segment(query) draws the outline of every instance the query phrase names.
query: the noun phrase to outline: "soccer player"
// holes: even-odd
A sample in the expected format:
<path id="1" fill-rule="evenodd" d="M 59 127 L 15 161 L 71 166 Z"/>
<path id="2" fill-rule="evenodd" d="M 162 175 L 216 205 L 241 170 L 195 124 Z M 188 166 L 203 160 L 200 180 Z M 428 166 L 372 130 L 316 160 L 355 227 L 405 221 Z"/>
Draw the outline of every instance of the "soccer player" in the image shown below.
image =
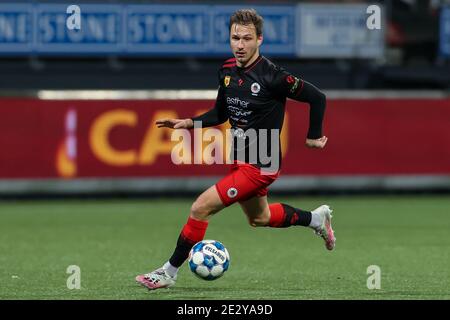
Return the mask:
<path id="1" fill-rule="evenodd" d="M 152 272 L 137 276 L 136 281 L 151 290 L 169 287 L 175 284 L 178 270 L 187 258 L 193 245 L 203 239 L 211 216 L 226 207 L 238 202 L 246 215 L 251 226 L 282 228 L 293 226 L 310 227 L 323 239 L 328 250 L 335 248 L 335 239 L 331 224 L 331 210 L 328 205 L 323 205 L 312 211 L 302 210 L 283 203 L 267 203 L 267 187 L 279 177 L 279 167 L 272 165 L 278 161 L 262 161 L 258 154 L 256 161 L 250 162 L 251 147 L 257 145 L 269 154 L 281 158 L 281 152 L 273 151 L 274 143 L 270 143 L 270 136 L 263 137 L 258 134 L 252 138 L 245 135 L 248 130 L 253 129 L 259 133 L 260 129 L 277 130 L 278 140 L 284 117 L 286 98 L 308 103 L 310 107 L 310 122 L 305 145 L 310 148 L 324 148 L 327 142 L 327 137 L 322 135 L 322 125 L 326 103 L 326 96 L 313 85 L 291 74 L 260 55 L 259 48 L 263 40 L 262 30 L 263 20 L 254 9 L 243 9 L 235 12 L 230 19 L 230 44 L 234 57 L 225 61 L 219 72 L 219 90 L 214 108 L 197 117 L 186 119 L 163 119 L 155 121 L 158 127 L 167 127 L 175 129 L 190 129 L 194 127 L 194 121 L 202 121 L 203 128 L 221 124 L 229 120 L 234 137 L 232 152 L 236 160 L 231 166 L 229 174 L 201 194 L 192 205 L 187 222 L 182 229 L 172 256 L 162 267 Z M 235 140 L 245 139 L 240 149 Z M 245 156 L 236 158 L 237 153 L 244 151 Z M 255 140 L 266 138 L 263 144 Z"/>

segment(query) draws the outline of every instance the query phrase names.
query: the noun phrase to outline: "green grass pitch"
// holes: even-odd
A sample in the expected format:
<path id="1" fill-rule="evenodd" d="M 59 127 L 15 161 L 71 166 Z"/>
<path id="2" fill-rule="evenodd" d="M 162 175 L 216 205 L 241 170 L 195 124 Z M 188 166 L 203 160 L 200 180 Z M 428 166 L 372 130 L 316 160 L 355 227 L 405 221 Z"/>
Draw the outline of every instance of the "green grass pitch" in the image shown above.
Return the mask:
<path id="1" fill-rule="evenodd" d="M 287 229 L 251 228 L 239 206 L 233 205 L 213 217 L 206 234 L 206 239 L 217 239 L 227 246 L 231 256 L 230 268 L 221 279 L 209 282 L 196 278 L 185 264 L 180 271 L 176 287 L 150 292 L 134 282 L 135 275 L 153 270 L 167 260 L 175 245 L 180 229 L 186 220 L 191 201 L 186 199 L 128 200 L 0 201 L 0 299 L 423 299 L 450 299 L 450 196 L 412 196 L 338 197 L 320 197 L 270 198 L 271 202 L 284 202 L 303 209 L 313 209 L 323 203 L 329 204 L 334 210 L 333 226 L 337 236 L 337 248 L 331 252 L 326 251 L 322 240 L 313 234 L 312 230 L 302 227 L 292 227 Z M 69 275 L 65 272 L 70 264 L 81 267 L 81 289 L 69 290 L 65 284 Z M 381 269 L 381 290 L 369 290 L 366 285 L 369 265 L 378 265 Z"/>

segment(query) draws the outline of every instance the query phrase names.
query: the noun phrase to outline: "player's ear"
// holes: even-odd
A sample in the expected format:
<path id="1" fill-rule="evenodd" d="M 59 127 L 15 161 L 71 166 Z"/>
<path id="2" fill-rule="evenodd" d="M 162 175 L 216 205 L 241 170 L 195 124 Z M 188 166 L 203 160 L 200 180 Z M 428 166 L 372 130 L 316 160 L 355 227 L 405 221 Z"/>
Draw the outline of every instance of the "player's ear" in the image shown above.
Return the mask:
<path id="1" fill-rule="evenodd" d="M 257 37 L 257 41 L 258 47 L 262 44 L 263 40 L 263 36 L 261 33 L 261 35 Z"/>

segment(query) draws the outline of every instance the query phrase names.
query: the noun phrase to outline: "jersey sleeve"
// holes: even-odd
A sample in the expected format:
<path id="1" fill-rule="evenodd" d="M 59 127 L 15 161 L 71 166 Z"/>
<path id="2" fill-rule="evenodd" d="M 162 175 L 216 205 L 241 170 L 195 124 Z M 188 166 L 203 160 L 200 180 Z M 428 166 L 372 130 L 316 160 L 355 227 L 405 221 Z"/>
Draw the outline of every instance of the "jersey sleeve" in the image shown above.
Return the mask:
<path id="1" fill-rule="evenodd" d="M 322 137 L 322 127 L 326 106 L 326 96 L 316 87 L 310 83 L 300 78 L 295 76 L 281 68 L 273 68 L 271 80 L 271 88 L 275 94 L 283 97 L 287 97 L 297 101 L 309 103 L 310 107 L 309 128 L 307 138 L 312 139 L 317 139 Z"/>
<path id="2" fill-rule="evenodd" d="M 218 125 L 223 123 L 228 120 L 228 115 L 226 106 L 225 99 L 224 89 L 223 89 L 221 76 L 219 71 L 218 77 L 219 81 L 218 95 L 217 95 L 214 107 L 205 113 L 196 117 L 190 118 L 194 121 L 202 121 L 202 127 L 209 127 Z"/>
<path id="3" fill-rule="evenodd" d="M 274 67 L 271 70 L 270 85 L 270 89 L 277 95 L 290 98 L 296 100 L 299 95 L 303 89 L 304 81 L 299 77 L 297 77 L 282 68 Z"/>

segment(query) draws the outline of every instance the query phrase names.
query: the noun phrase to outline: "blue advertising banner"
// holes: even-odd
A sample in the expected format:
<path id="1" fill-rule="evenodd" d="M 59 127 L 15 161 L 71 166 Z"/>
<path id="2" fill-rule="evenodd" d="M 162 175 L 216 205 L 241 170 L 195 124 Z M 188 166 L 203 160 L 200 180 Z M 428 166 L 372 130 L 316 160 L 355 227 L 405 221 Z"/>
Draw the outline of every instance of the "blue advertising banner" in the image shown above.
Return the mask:
<path id="1" fill-rule="evenodd" d="M 210 35 L 210 30 L 209 26 L 210 22 L 210 6 L 192 5 L 179 5 L 175 6 L 171 5 L 160 5 L 156 6 L 142 5 L 129 5 L 126 11 L 126 24 L 125 28 L 126 38 L 126 51 L 132 53 L 151 53 L 174 54 L 182 55 L 187 53 L 202 54 L 209 52 L 211 50 Z"/>
<path id="2" fill-rule="evenodd" d="M 0 4 L 0 53 L 28 53 L 32 51 L 32 47 L 34 40 L 34 32 L 33 28 L 35 24 L 33 8 L 31 5 L 23 4 L 8 5 L 4 4 Z"/>
<path id="3" fill-rule="evenodd" d="M 73 18 L 74 12 L 67 13 L 69 4 L 11 4 L 0 4 L 0 55 L 116 55 L 175 56 L 230 56 L 228 21 L 231 14 L 241 6 L 231 5 L 170 5 L 80 4 L 80 28 L 71 29 L 69 20 Z M 365 25 L 365 5 L 320 5 L 298 4 L 300 5 L 253 6 L 264 19 L 264 37 L 261 52 L 270 56 L 305 57 L 377 57 L 383 54 L 384 44 L 383 31 L 368 30 Z"/>
<path id="4" fill-rule="evenodd" d="M 82 12 L 81 27 L 79 30 L 75 29 L 71 30 L 66 25 L 67 19 L 70 15 L 66 13 L 67 5 L 53 4 L 47 5 L 38 5 L 35 10 L 36 18 L 35 32 L 36 38 L 34 48 L 37 52 L 77 53 L 100 53 L 119 52 L 124 49 L 124 34 L 122 28 L 124 20 L 121 5 L 83 5 L 81 8 Z"/>
<path id="5" fill-rule="evenodd" d="M 367 27 L 366 22 L 369 15 L 366 12 L 368 6 L 363 4 L 322 5 L 312 4 L 304 4 L 297 7 L 297 20 L 299 25 L 297 29 L 297 55 L 301 57 L 322 57 L 345 58 L 359 57 L 360 58 L 374 58 L 382 56 L 384 52 L 384 28 L 371 30 Z"/>
<path id="6" fill-rule="evenodd" d="M 441 12 L 440 21 L 440 55 L 450 57 L 450 7 L 444 7 Z"/>

